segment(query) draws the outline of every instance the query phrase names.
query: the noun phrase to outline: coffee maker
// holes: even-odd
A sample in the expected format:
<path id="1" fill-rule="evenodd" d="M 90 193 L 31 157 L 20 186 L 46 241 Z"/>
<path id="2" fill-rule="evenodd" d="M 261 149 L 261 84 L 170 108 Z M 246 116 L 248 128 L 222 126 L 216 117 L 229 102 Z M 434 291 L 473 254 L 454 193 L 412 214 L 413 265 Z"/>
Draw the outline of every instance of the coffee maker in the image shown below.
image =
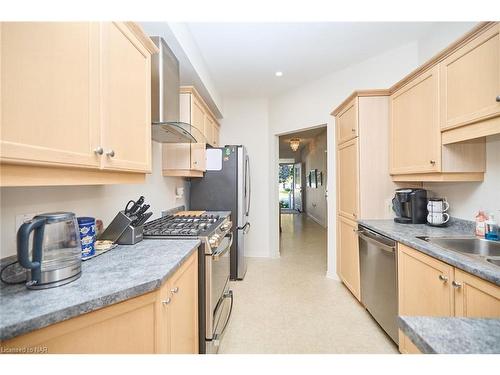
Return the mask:
<path id="1" fill-rule="evenodd" d="M 407 188 L 403 189 L 396 189 L 394 198 L 392 199 L 393 209 L 396 214 L 394 220 L 396 223 L 413 224 L 422 224 L 426 223 L 428 211 L 427 210 L 427 190 L 423 189 L 418 189 Z"/>

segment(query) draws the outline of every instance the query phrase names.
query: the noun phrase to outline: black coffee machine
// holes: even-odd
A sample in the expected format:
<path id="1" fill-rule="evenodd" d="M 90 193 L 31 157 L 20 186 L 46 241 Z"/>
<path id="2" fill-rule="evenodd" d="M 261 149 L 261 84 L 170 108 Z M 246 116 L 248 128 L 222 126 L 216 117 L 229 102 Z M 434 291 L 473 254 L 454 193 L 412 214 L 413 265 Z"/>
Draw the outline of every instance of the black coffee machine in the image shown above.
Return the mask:
<path id="1" fill-rule="evenodd" d="M 427 190 L 423 189 L 415 189 L 408 188 L 404 189 L 396 189 L 395 196 L 392 201 L 393 209 L 396 214 L 394 221 L 398 223 L 411 224 L 422 224 L 426 223 L 428 214 L 427 207 L 428 200 L 427 197 Z"/>

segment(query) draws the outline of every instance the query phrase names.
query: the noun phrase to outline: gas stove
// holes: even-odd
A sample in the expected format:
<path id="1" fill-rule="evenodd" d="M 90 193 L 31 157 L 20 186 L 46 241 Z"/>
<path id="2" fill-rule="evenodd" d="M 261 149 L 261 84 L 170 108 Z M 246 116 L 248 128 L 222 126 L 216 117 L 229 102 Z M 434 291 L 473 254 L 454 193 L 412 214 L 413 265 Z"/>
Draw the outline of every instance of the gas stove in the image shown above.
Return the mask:
<path id="1" fill-rule="evenodd" d="M 202 215 L 179 215 L 181 216 L 171 215 L 165 216 L 147 223 L 144 226 L 144 238 L 150 238 L 162 236 L 192 236 L 196 237 L 201 236 L 207 236 L 212 230 L 216 229 L 224 220 L 217 215 L 204 214 Z"/>

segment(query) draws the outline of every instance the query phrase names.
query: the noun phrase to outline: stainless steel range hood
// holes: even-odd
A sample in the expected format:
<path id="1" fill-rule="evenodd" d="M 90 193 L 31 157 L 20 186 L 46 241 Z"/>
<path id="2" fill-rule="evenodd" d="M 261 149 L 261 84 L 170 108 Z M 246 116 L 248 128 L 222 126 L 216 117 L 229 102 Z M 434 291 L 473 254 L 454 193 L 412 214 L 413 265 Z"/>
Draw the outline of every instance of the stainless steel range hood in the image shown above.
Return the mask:
<path id="1" fill-rule="evenodd" d="M 151 85 L 151 97 L 152 139 L 162 143 L 194 143 L 202 141 L 202 132 L 190 124 L 179 121 L 179 88 L 180 84 L 179 71 L 179 63 L 177 59 L 166 43 L 163 38 L 154 35 L 151 39 L 159 49 L 159 53 L 152 56 L 151 71 L 152 80 Z"/>

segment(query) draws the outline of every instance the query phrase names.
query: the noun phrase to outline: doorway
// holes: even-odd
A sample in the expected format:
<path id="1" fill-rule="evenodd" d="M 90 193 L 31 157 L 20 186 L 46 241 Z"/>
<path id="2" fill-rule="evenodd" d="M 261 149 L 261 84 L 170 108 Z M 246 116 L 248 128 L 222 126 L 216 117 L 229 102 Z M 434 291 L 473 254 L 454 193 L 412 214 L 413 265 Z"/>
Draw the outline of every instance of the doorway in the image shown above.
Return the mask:
<path id="1" fill-rule="evenodd" d="M 280 254 L 283 254 L 285 243 L 289 243 L 305 233 L 305 228 L 309 229 L 318 226 L 318 231 L 327 231 L 327 210 L 327 132 L 326 125 L 315 128 L 279 136 L 278 181 L 279 214 Z M 326 246 L 322 251 L 327 252 Z"/>

